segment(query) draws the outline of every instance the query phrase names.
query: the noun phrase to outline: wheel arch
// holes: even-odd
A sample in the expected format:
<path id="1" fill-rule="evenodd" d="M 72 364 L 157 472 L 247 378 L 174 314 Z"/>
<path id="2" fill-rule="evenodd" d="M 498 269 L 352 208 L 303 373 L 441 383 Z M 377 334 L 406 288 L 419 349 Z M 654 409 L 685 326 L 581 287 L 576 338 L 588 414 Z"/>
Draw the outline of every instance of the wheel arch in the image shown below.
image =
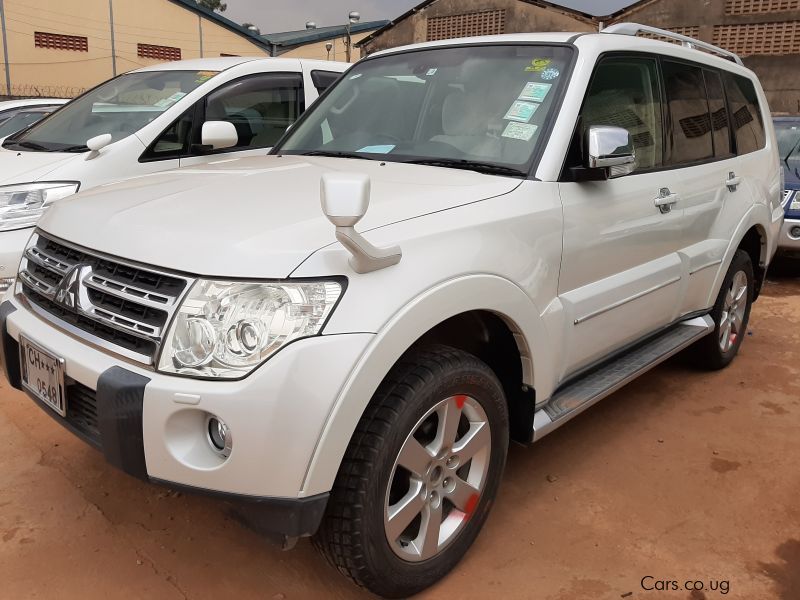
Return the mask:
<path id="1" fill-rule="evenodd" d="M 764 205 L 753 205 L 740 221 L 733 234 L 730 242 L 724 254 L 721 264 L 706 304 L 710 307 L 715 301 L 736 251 L 742 249 L 750 255 L 753 266 L 756 283 L 754 300 L 758 297 L 766 274 L 766 270 L 770 259 L 769 224 L 771 220 L 770 213 Z"/>
<path id="2" fill-rule="evenodd" d="M 496 364 L 512 352 L 509 339 L 513 339 L 514 349 L 519 360 L 512 373 L 503 373 L 498 377 L 505 388 L 513 389 L 515 375 L 519 375 L 521 392 L 509 406 L 513 416 L 524 415 L 529 405 L 532 420 L 535 380 L 553 373 L 551 356 L 545 351 L 548 346 L 546 329 L 532 300 L 523 290 L 507 279 L 492 275 L 470 275 L 442 283 L 417 296 L 387 321 L 364 352 L 342 387 L 331 410 L 309 464 L 302 490 L 302 495 L 312 495 L 330 490 L 355 428 L 378 387 L 394 364 L 408 351 L 429 341 L 448 343 L 467 351 L 478 349 L 478 354 L 488 355 L 475 340 L 501 339 L 501 356 L 489 359 Z M 461 328 L 468 323 L 475 327 L 475 336 L 465 335 Z"/>

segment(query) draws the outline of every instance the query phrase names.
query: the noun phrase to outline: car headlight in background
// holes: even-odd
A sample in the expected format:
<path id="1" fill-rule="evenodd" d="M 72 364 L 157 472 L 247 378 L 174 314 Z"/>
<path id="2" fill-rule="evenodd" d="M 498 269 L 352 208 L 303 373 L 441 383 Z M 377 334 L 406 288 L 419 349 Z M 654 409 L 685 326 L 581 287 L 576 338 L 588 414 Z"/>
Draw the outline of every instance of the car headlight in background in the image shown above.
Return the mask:
<path id="1" fill-rule="evenodd" d="M 244 377 L 282 347 L 292 341 L 318 334 L 342 293 L 342 285 L 337 281 L 263 283 L 200 280 L 195 283 L 176 314 L 162 348 L 158 368 L 163 372 L 185 375 L 229 379 Z"/>
<path id="2" fill-rule="evenodd" d="M 35 183 L 0 186 L 0 231 L 14 230 L 33 226 L 52 203 L 76 193 L 81 185 L 77 182 L 52 182 L 48 183 Z"/>

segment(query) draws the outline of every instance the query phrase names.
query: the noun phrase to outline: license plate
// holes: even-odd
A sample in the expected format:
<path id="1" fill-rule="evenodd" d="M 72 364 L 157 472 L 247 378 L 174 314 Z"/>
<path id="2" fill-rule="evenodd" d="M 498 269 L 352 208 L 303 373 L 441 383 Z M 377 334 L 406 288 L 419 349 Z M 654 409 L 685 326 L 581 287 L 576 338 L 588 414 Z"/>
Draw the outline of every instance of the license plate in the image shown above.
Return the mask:
<path id="1" fill-rule="evenodd" d="M 63 417 L 66 417 L 67 410 L 64 381 L 64 360 L 58 357 L 20 335 L 21 372 L 22 385 L 35 396 Z"/>

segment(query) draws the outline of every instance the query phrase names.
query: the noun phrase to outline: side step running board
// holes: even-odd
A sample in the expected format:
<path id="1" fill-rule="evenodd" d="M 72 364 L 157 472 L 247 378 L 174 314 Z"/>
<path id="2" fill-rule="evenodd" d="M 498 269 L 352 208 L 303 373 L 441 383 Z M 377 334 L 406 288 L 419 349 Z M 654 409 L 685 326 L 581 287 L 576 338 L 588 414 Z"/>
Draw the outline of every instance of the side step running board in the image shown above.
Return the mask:
<path id="1" fill-rule="evenodd" d="M 558 390 L 547 405 L 535 413 L 534 418 L 532 441 L 537 441 L 596 403 L 619 389 L 636 378 L 713 331 L 715 326 L 710 316 L 706 315 L 683 322 L 599 368 Z"/>

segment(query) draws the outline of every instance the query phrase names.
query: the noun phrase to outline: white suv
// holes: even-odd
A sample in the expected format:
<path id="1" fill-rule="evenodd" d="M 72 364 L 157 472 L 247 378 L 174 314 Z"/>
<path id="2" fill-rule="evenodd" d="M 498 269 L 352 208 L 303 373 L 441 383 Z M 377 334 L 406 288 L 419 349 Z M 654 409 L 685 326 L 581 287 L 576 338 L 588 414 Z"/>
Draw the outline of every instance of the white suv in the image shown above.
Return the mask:
<path id="1" fill-rule="evenodd" d="M 382 52 L 360 62 L 299 121 L 269 157 L 230 160 L 99 188 L 55 205 L 44 217 L 26 249 L 14 291 L 0 307 L 4 361 L 8 378 L 54 418 L 103 452 L 110 463 L 146 480 L 220 495 L 239 502 L 262 530 L 279 534 L 288 546 L 298 537 L 314 535 L 317 545 L 338 569 L 377 594 L 406 597 L 437 581 L 455 565 L 479 534 L 500 485 L 509 440 L 535 442 L 621 386 L 685 347 L 710 369 L 727 366 L 744 340 L 751 303 L 758 295 L 782 222 L 782 182 L 773 130 L 761 84 L 736 57 L 695 40 L 690 47 L 635 36 L 640 26 L 622 25 L 598 34 L 527 34 L 440 42 Z"/>

